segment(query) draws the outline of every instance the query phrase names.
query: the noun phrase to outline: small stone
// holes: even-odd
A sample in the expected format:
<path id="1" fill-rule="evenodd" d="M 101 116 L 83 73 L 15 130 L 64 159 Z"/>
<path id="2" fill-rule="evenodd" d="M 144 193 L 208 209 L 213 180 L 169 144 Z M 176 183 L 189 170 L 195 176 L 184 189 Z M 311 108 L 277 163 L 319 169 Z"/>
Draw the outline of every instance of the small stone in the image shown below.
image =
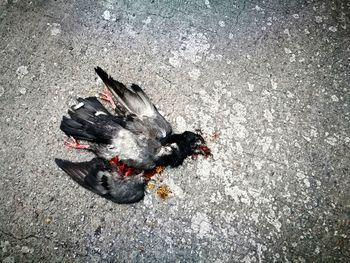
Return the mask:
<path id="1" fill-rule="evenodd" d="M 325 139 L 325 142 L 332 146 L 336 146 L 337 144 L 337 139 L 334 137 L 329 137 Z"/>
<path id="2" fill-rule="evenodd" d="M 53 123 L 57 123 L 57 118 L 56 117 L 52 117 L 51 119 Z"/>
<path id="3" fill-rule="evenodd" d="M 54 36 L 59 35 L 61 32 L 60 26 L 62 25 L 55 23 L 53 23 L 53 26 L 50 31 L 51 35 Z"/>
<path id="4" fill-rule="evenodd" d="M 45 219 L 45 223 L 48 224 L 50 224 L 52 222 L 52 218 L 48 217 Z"/>
<path id="5" fill-rule="evenodd" d="M 257 11 L 261 11 L 263 9 L 257 5 L 253 8 Z"/>
<path id="6" fill-rule="evenodd" d="M 291 54 L 293 52 L 288 48 L 284 48 L 285 53 L 287 54 Z"/>
<path id="7" fill-rule="evenodd" d="M 229 39 L 233 39 L 234 35 L 231 33 L 229 33 Z"/>
<path id="8" fill-rule="evenodd" d="M 21 88 L 19 91 L 21 95 L 25 95 L 26 93 L 26 88 Z"/>
<path id="9" fill-rule="evenodd" d="M 290 34 L 289 29 L 286 29 L 282 32 L 285 34 L 289 36 L 290 36 Z"/>
<path id="10" fill-rule="evenodd" d="M 289 98 L 293 98 L 294 96 L 294 94 L 289 91 L 287 91 L 287 97 Z"/>
<path id="11" fill-rule="evenodd" d="M 334 26 L 330 26 L 329 29 L 329 31 L 333 32 L 337 32 L 337 27 Z"/>
<path id="12" fill-rule="evenodd" d="M 291 62 L 295 62 L 296 61 L 296 57 L 295 54 L 292 54 L 292 55 L 289 60 Z"/>
<path id="13" fill-rule="evenodd" d="M 219 26 L 221 27 L 225 27 L 225 22 L 223 21 L 219 21 Z"/>
<path id="14" fill-rule="evenodd" d="M 111 15 L 110 11 L 106 10 L 105 12 L 104 10 L 103 16 L 102 14 L 103 19 L 108 21 L 109 20 L 111 19 Z"/>
<path id="15" fill-rule="evenodd" d="M 209 0 L 205 0 L 205 3 L 206 7 L 210 9 L 211 8 L 210 1 Z"/>
<path id="16" fill-rule="evenodd" d="M 299 15 L 297 14 L 293 14 L 293 18 L 298 19 L 299 19 Z"/>
<path id="17" fill-rule="evenodd" d="M 151 23 L 152 19 L 151 17 L 146 17 L 148 18 L 142 21 L 142 22 L 147 25 Z"/>
<path id="18" fill-rule="evenodd" d="M 21 252 L 25 254 L 29 253 L 30 251 L 30 250 L 27 246 L 23 246 L 21 249 Z"/>
<path id="19" fill-rule="evenodd" d="M 322 23 L 323 20 L 321 16 L 315 16 L 315 19 L 316 23 Z"/>
<path id="20" fill-rule="evenodd" d="M 248 88 L 250 92 L 254 91 L 254 84 L 252 84 L 248 82 L 247 81 Z"/>
<path id="21" fill-rule="evenodd" d="M 311 185 L 308 179 L 306 177 L 303 181 L 307 189 L 308 188 L 311 186 Z"/>
<path id="22" fill-rule="evenodd" d="M 336 95 L 332 95 L 331 97 L 332 101 L 337 102 L 339 101 L 338 97 Z"/>
<path id="23" fill-rule="evenodd" d="M 17 77 L 18 79 L 22 79 L 23 77 L 29 73 L 28 68 L 27 66 L 22 66 L 18 67 L 16 71 Z"/>

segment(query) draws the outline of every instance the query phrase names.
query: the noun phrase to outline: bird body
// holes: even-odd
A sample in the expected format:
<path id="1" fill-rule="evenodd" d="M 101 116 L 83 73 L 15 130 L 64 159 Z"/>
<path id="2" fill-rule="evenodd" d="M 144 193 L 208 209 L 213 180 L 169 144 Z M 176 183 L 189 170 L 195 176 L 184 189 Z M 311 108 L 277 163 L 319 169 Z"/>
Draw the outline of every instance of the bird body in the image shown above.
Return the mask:
<path id="1" fill-rule="evenodd" d="M 167 166 L 176 167 L 182 164 L 186 157 L 196 154 L 210 155 L 209 149 L 205 146 L 205 142 L 201 135 L 188 131 L 178 134 L 173 134 L 171 125 L 159 112 L 142 89 L 133 83 L 129 89 L 122 83 L 115 80 L 98 66 L 95 70 L 106 86 L 113 97 L 109 99 L 115 111 L 112 115 L 96 97 L 78 98 L 78 103 L 72 107 L 68 112 L 69 117 L 63 116 L 60 128 L 68 136 L 73 138 L 74 142 L 71 147 L 88 149 L 98 156 L 89 162 L 77 163 L 57 159 L 56 162 L 67 174 L 84 187 L 115 202 L 120 203 L 136 202 L 142 199 L 144 194 L 144 182 L 139 174 L 133 176 L 130 169 L 137 171 L 145 171 L 145 174 L 152 174 L 152 170 L 159 166 Z M 129 176 L 121 175 L 125 165 Z M 88 145 L 81 145 L 75 140 L 84 140 Z M 124 167 L 115 172 L 112 167 Z M 113 160 L 117 160 L 116 165 L 113 165 Z M 118 102 L 118 108 L 114 102 Z"/>
<path id="2" fill-rule="evenodd" d="M 134 84 L 129 89 L 123 84 L 110 77 L 100 68 L 96 68 L 97 73 L 108 87 L 122 108 L 117 110 L 113 116 L 94 96 L 86 99 L 78 98 L 79 103 L 71 108 L 68 112 L 70 118 L 64 117 L 61 124 L 61 128 L 67 135 L 79 140 L 88 141 L 90 150 L 100 157 L 109 160 L 116 156 L 127 165 L 139 169 L 146 170 L 151 169 L 158 165 L 170 166 L 174 167 L 182 164 L 183 160 L 188 156 L 199 150 L 199 146 L 205 143 L 203 139 L 200 135 L 188 131 L 181 134 L 173 134 L 171 126 L 158 111 L 141 88 Z"/>

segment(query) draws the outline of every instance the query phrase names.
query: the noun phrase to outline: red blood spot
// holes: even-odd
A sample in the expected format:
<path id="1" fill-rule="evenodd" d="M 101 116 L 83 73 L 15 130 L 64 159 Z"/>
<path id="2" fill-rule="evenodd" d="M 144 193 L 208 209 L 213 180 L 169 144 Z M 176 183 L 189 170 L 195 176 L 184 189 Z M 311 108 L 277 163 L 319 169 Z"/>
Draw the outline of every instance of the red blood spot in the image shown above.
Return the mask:
<path id="1" fill-rule="evenodd" d="M 118 166 L 117 167 L 121 175 L 127 176 L 131 176 L 132 175 L 137 171 L 130 167 L 128 167 L 123 163 L 119 161 L 119 157 L 117 156 L 113 158 L 108 162 L 112 165 Z"/>
<path id="2" fill-rule="evenodd" d="M 212 155 L 211 152 L 211 150 L 205 145 L 201 145 L 199 148 L 204 156 L 206 157 L 204 158 L 207 158 Z"/>
<path id="3" fill-rule="evenodd" d="M 125 174 L 125 176 L 129 176 L 133 175 L 134 171 L 132 168 L 127 168 Z"/>

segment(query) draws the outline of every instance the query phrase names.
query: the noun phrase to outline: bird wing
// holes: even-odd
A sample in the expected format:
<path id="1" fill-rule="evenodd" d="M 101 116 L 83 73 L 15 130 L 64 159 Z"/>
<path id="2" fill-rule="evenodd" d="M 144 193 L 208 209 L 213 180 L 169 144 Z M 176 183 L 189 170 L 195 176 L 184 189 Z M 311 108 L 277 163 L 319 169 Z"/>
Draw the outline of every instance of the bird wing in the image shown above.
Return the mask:
<path id="1" fill-rule="evenodd" d="M 97 66 L 95 69 L 96 72 L 119 103 L 126 111 L 137 116 L 141 120 L 145 123 L 150 131 L 150 134 L 152 134 L 158 139 L 163 138 L 172 133 L 172 129 L 171 126 L 166 119 L 162 116 L 146 94 L 138 85 L 132 84 L 130 88 L 128 88 L 122 83 L 115 80 L 107 74 L 104 70 Z"/>
<path id="2" fill-rule="evenodd" d="M 81 186 L 101 196 L 114 202 L 122 204 L 138 202 L 144 197 L 145 180 L 140 176 L 123 177 L 117 174 L 117 172 L 113 171 L 113 167 L 106 161 L 100 158 L 95 158 L 90 161 L 74 163 L 66 160 L 59 159 L 55 159 L 56 164 Z"/>
<path id="3" fill-rule="evenodd" d="M 71 136 L 77 139 L 107 144 L 111 143 L 117 133 L 125 127 L 127 121 L 132 117 L 118 116 L 114 116 L 98 101 L 96 97 L 90 97 L 86 98 L 77 98 L 78 104 L 72 106 L 68 113 L 70 118 L 64 116 L 62 120 L 60 128 L 66 135 Z"/>

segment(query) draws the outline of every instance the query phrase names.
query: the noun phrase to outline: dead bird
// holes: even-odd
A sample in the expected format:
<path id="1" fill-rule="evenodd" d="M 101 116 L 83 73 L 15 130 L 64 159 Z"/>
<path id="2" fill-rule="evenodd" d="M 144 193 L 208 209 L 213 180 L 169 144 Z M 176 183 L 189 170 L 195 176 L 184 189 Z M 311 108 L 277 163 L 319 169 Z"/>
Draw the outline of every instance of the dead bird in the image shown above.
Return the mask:
<path id="1" fill-rule="evenodd" d="M 210 155 L 210 151 L 201 135 L 188 131 L 178 134 L 173 134 L 171 124 L 162 116 L 146 94 L 139 86 L 133 84 L 128 88 L 122 83 L 115 80 L 98 66 L 95 71 L 108 88 L 108 92 L 104 93 L 105 99 L 111 102 L 116 113 L 112 114 L 94 97 L 84 99 L 78 98 L 78 104 L 72 107 L 68 112 L 70 118 L 63 117 L 60 128 L 68 136 L 73 140 L 65 142 L 67 146 L 75 148 L 84 148 L 92 151 L 99 157 L 109 160 L 117 156 L 119 161 L 126 165 L 135 169 L 148 170 L 155 168 L 157 166 L 168 166 L 175 167 L 181 165 L 186 157 L 196 154 Z M 81 144 L 76 140 L 82 140 L 87 142 L 87 144 Z"/>

